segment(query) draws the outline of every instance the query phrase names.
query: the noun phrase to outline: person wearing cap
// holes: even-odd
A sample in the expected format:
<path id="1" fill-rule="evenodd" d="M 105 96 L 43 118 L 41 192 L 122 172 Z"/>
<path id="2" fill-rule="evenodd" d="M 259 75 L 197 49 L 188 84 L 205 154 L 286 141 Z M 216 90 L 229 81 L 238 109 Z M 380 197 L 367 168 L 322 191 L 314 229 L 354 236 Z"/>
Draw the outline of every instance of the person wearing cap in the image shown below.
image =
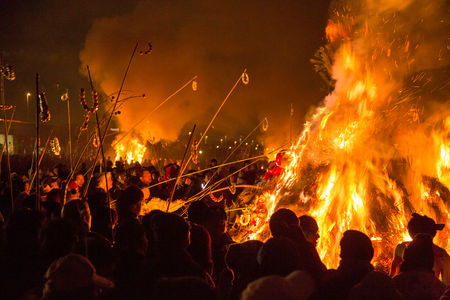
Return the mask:
<path id="1" fill-rule="evenodd" d="M 415 235 L 413 241 L 409 243 L 404 252 L 403 257 L 403 261 L 400 268 L 400 273 L 393 278 L 393 281 L 398 291 L 403 295 L 405 299 L 412 300 L 420 300 L 425 299 L 434 300 L 438 300 L 444 292 L 446 287 L 435 275 L 433 271 L 434 259 L 434 254 L 432 238 L 431 235 L 420 233 Z"/>
<path id="2" fill-rule="evenodd" d="M 432 219 L 425 215 L 421 215 L 413 212 L 412 217 L 407 226 L 409 234 L 412 239 L 419 234 L 426 234 L 434 238 L 438 230 L 442 230 L 444 228 L 444 224 L 438 224 Z M 449 285 L 450 283 L 450 257 L 444 248 L 442 248 L 433 243 L 434 263 L 433 269 L 435 276 L 441 280 L 444 284 Z M 410 242 L 404 242 L 396 246 L 393 260 L 391 265 L 390 276 L 393 277 L 399 273 L 401 265 L 403 261 L 404 251 Z"/>
<path id="3" fill-rule="evenodd" d="M 95 268 L 89 260 L 83 256 L 78 254 L 69 254 L 53 262 L 47 270 L 44 277 L 45 282 L 43 290 L 43 300 L 54 300 L 58 299 L 73 300 L 94 300 L 99 299 L 99 292 L 103 289 L 109 289 L 114 287 L 114 283 L 108 279 L 97 274 Z"/>

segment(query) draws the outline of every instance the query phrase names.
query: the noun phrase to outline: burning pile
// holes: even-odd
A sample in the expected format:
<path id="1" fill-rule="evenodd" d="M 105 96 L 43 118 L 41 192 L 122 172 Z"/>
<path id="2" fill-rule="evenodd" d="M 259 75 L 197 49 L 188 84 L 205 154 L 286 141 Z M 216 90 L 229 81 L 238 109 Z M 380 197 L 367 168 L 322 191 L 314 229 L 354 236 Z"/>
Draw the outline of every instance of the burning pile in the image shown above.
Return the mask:
<path id="1" fill-rule="evenodd" d="M 327 267 L 336 267 L 339 261 L 339 242 L 345 229 L 355 229 L 365 232 L 372 240 L 376 248 L 375 263 L 386 267 L 396 244 L 409 238 L 406 225 L 413 212 L 424 214 L 447 226 L 435 239 L 435 243 L 449 250 L 450 158 L 450 125 L 447 76 L 448 52 L 445 35 L 425 33 L 421 28 L 433 28 L 438 31 L 441 11 L 445 11 L 445 1 L 435 1 L 423 9 L 421 1 L 383 1 L 375 7 L 377 0 L 337 4 L 326 31 L 332 60 L 331 76 L 333 85 L 323 104 L 307 122 L 299 139 L 286 154 L 288 160 L 274 190 L 266 192 L 257 198 L 257 203 L 264 203 L 267 212 L 258 215 L 249 238 L 268 238 L 267 220 L 277 207 L 288 207 L 300 214 L 310 214 L 316 218 L 320 227 L 319 253 Z"/>
<path id="2" fill-rule="evenodd" d="M 116 154 L 115 161 L 119 161 L 121 160 L 125 161 L 129 164 L 136 162 L 142 163 L 146 149 L 146 147 L 142 144 L 141 144 L 137 138 L 129 138 L 131 139 L 126 139 L 119 142 L 115 145 L 115 152 Z"/>

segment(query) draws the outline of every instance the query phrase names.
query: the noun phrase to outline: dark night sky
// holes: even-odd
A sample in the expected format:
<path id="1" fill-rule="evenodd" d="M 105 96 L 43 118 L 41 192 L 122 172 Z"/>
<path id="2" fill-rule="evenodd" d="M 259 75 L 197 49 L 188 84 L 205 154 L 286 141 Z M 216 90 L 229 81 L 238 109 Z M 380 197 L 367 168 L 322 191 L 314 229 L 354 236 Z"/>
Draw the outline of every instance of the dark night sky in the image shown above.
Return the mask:
<path id="1" fill-rule="evenodd" d="M 139 39 L 143 48 L 147 40 L 153 43 L 153 53 L 146 57 L 137 57 L 131 69 L 127 88 L 150 95 L 153 106 L 194 75 L 199 74 L 199 98 L 195 100 L 180 99 L 180 103 L 169 104 L 150 125 L 157 126 L 168 118 L 175 118 L 179 110 L 190 106 L 195 108 L 184 116 L 174 127 L 176 133 L 187 121 L 206 123 L 245 66 L 249 69 L 250 81 L 247 90 L 238 92 L 225 109 L 217 125 L 227 132 L 231 123 L 239 128 L 236 133 L 248 132 L 262 117 L 267 116 L 273 125 L 271 129 L 284 130 L 286 126 L 282 120 L 289 115 L 290 102 L 295 104 L 295 123 L 299 132 L 305 115 L 311 106 L 319 103 L 324 94 L 323 86 L 318 75 L 314 73 L 309 60 L 317 48 L 325 43 L 324 30 L 327 20 L 329 1 L 301 0 L 271 1 L 267 0 L 231 1 L 137 1 L 103 0 L 89 1 L 49 0 L 37 1 L 28 0 L 24 1 L 0 1 L 0 48 L 7 62 L 15 67 L 16 80 L 6 84 L 7 103 L 18 105 L 16 119 L 26 120 L 26 91 L 34 92 L 34 77 L 36 72 L 40 73 L 42 88 L 47 91 L 53 120 L 46 126 L 60 124 L 66 121 L 65 105 L 58 98 L 68 88 L 71 94 L 74 124 L 79 126 L 83 117 L 78 99 L 79 87 L 89 87 L 87 79 L 79 70 L 87 63 L 91 64 L 95 84 L 108 93 L 119 81 L 134 43 Z M 125 112 L 121 118 L 135 119 L 134 111 Z M 149 79 L 144 85 L 142 78 Z"/>

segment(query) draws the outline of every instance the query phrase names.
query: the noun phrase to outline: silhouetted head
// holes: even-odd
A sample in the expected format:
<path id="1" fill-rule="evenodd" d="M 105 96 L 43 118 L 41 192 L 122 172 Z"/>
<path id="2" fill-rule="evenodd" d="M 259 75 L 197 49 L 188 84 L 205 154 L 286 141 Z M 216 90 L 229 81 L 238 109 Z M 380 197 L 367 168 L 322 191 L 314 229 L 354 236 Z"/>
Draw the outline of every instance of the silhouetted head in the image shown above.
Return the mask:
<path id="1" fill-rule="evenodd" d="M 116 204 L 119 217 L 119 223 L 120 219 L 124 218 L 131 215 L 131 216 L 136 217 L 139 215 L 141 208 L 141 203 L 143 199 L 143 193 L 139 188 L 134 186 L 130 186 L 123 191 L 122 192 L 119 197 Z"/>
<path id="2" fill-rule="evenodd" d="M 127 253 L 136 253 L 145 256 L 147 253 L 148 242 L 145 230 L 143 225 L 137 222 L 124 222 L 119 225 L 116 231 L 114 248 L 120 253 L 126 252 Z"/>
<path id="3" fill-rule="evenodd" d="M 374 250 L 370 238 L 362 232 L 354 230 L 348 230 L 344 232 L 344 233 L 340 243 L 341 250 L 340 257 L 344 260 L 348 259 L 359 260 L 370 262 L 372 259 L 374 254 Z"/>
<path id="4" fill-rule="evenodd" d="M 205 226 L 213 239 L 215 238 L 213 237 L 223 234 L 226 230 L 227 218 L 225 210 L 221 207 L 217 206 L 209 206 L 206 212 Z"/>
<path id="5" fill-rule="evenodd" d="M 297 217 L 293 211 L 288 209 L 283 208 L 276 211 L 271 217 L 269 222 L 269 226 L 273 237 L 286 236 L 290 232 L 292 228 L 299 226 L 299 222 Z"/>
<path id="6" fill-rule="evenodd" d="M 72 200 L 65 204 L 62 210 L 62 218 L 80 230 L 89 231 L 91 226 L 91 220 L 92 220 L 89 206 L 86 201 L 76 200 Z"/>
<path id="7" fill-rule="evenodd" d="M 300 226 L 305 237 L 307 241 L 314 245 L 315 246 L 317 246 L 317 242 L 320 236 L 319 232 L 319 228 L 316 221 L 313 217 L 307 215 L 303 215 L 299 217 Z"/>
<path id="8" fill-rule="evenodd" d="M 404 251 L 403 260 L 401 267 L 402 272 L 415 270 L 420 271 L 432 272 L 434 261 L 433 245 L 431 236 L 427 234 L 417 234 L 412 241 Z"/>
<path id="9" fill-rule="evenodd" d="M 232 244 L 229 248 L 225 258 L 227 266 L 232 269 L 235 275 L 239 276 L 243 274 L 255 275 L 258 273 L 259 269 L 257 258 L 258 253 L 260 249 L 264 244 L 260 241 L 256 240 L 252 240 L 242 243 Z"/>
<path id="10" fill-rule="evenodd" d="M 154 216 L 153 221 L 153 232 L 152 237 L 155 244 L 155 248 L 159 251 L 160 254 L 164 254 L 164 252 L 177 252 L 186 250 L 188 245 L 189 235 L 189 227 L 182 217 L 173 214 L 167 213 L 159 213 Z"/>
<path id="11" fill-rule="evenodd" d="M 411 218 L 407 225 L 408 231 L 412 239 L 416 235 L 421 233 L 423 234 L 427 234 L 433 237 L 436 235 L 437 230 L 441 230 L 444 228 L 444 224 L 436 224 L 436 222 L 432 219 L 424 215 L 424 216 L 420 215 L 416 213 L 413 213 Z"/>
<path id="12" fill-rule="evenodd" d="M 194 201 L 189 205 L 188 212 L 188 221 L 198 224 L 199 224 L 203 225 L 205 221 L 208 209 L 208 206 L 202 201 Z"/>

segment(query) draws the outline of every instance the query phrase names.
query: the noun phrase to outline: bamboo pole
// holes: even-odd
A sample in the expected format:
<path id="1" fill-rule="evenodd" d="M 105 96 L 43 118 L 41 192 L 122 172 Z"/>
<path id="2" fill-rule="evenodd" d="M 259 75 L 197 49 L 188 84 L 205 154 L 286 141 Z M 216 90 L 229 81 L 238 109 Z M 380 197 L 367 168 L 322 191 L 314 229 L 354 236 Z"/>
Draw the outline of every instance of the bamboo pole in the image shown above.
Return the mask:
<path id="1" fill-rule="evenodd" d="M 146 119 L 153 113 L 168 101 L 176 95 L 181 91 L 193 81 L 197 79 L 197 75 L 194 76 L 194 77 L 180 87 L 180 88 L 170 95 L 145 116 L 131 127 L 131 129 L 126 132 L 120 139 L 115 142 L 112 146 L 113 147 L 116 145 L 125 137 L 130 133 L 140 124 Z"/>
<path id="2" fill-rule="evenodd" d="M 212 118 L 209 123 L 207 127 L 197 144 L 198 147 L 206 135 L 209 129 L 224 105 L 237 86 L 238 84 L 242 79 L 243 74 L 248 70 L 244 68 L 244 70 L 239 77 L 233 86 L 224 99 Z M 181 175 L 183 174 L 185 169 L 189 164 L 189 163 L 192 158 L 192 152 L 186 163 L 184 168 L 180 170 Z"/>
<path id="3" fill-rule="evenodd" d="M 191 129 L 191 134 L 190 136 L 187 144 L 185 150 L 182 160 L 180 164 L 180 170 L 182 169 L 188 150 L 190 147 L 191 142 L 196 128 L 196 124 L 194 124 L 192 131 Z M 170 211 L 169 210 L 170 204 L 172 202 L 175 191 L 180 178 L 181 174 L 182 173 L 178 172 L 177 177 L 175 181 L 175 183 L 171 192 L 171 195 L 168 202 L 166 212 Z"/>
<path id="4" fill-rule="evenodd" d="M 40 115 L 40 111 L 39 86 L 39 75 L 40 74 L 36 73 L 36 156 L 35 161 L 36 183 L 36 203 L 35 203 L 37 212 L 38 211 L 40 211 L 40 189 L 39 168 L 39 153 L 40 137 L 39 126 L 40 118 L 39 120 Z"/>
<path id="5" fill-rule="evenodd" d="M 8 142 L 8 134 L 6 116 L 5 91 L 5 87 L 4 78 L 5 76 L 3 72 L 0 72 L 1 74 L 0 86 L 1 92 L 1 98 L 3 111 L 4 121 L 5 143 L 6 147 L 7 167 L 9 183 L 10 194 L 11 202 L 11 212 L 15 211 L 14 210 L 14 199 L 12 182 L 11 171 L 10 160 Z M 4 65 L 3 64 L 3 55 L 0 55 L 0 66 Z"/>
<path id="6" fill-rule="evenodd" d="M 103 136 L 101 138 L 102 142 L 103 142 L 106 135 L 107 134 L 110 123 L 113 116 L 123 88 L 130 66 L 136 52 L 138 46 L 138 42 L 137 42 L 134 48 L 129 61 L 125 72 L 122 81 L 118 94 L 108 120 L 106 124 Z M 93 164 L 95 166 L 97 161 L 100 150 L 100 147 L 97 151 Z M 93 171 L 89 178 L 87 183 L 87 187 L 89 187 L 89 185 L 91 181 L 93 176 Z M 84 192 L 84 196 L 86 196 L 88 188 L 87 188 Z"/>

